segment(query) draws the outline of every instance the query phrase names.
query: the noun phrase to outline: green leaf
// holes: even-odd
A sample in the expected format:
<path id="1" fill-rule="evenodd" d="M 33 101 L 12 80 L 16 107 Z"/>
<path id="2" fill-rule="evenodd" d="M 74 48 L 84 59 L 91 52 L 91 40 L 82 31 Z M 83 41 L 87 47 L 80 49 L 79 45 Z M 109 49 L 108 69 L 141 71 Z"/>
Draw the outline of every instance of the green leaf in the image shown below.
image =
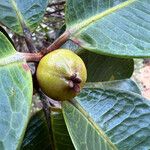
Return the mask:
<path id="1" fill-rule="evenodd" d="M 89 114 L 88 118 L 92 118 L 99 127 L 101 129 L 105 132 L 105 133 L 110 139 L 113 144 L 120 150 L 129 150 L 127 149 L 136 150 L 144 150 L 142 149 L 148 150 L 150 147 L 150 120 L 148 119 L 150 116 L 150 101 L 137 94 L 130 92 L 112 89 L 92 89 L 88 88 L 83 90 L 81 94 L 77 97 L 76 98 L 79 104 L 76 104 L 79 108 L 82 113 L 84 110 Z M 72 116 L 72 121 L 78 119 L 74 116 Z M 82 131 L 86 133 L 86 130 Z M 91 146 L 93 143 L 95 142 L 91 142 Z"/>
<path id="2" fill-rule="evenodd" d="M 89 120 L 89 118 L 87 118 L 76 108 L 68 102 L 66 101 L 67 102 L 63 102 L 63 113 L 66 124 L 72 140 L 74 144 L 76 150 L 88 150 L 86 149 L 93 150 L 116 150 L 117 148 L 113 145 L 109 139 L 100 128 L 98 128 L 96 124 L 94 124 L 92 120 Z"/>
<path id="3" fill-rule="evenodd" d="M 13 58 L 13 56 L 15 57 L 17 53 L 11 44 L 4 35 L 0 32 L 0 92 L 0 125 L 0 148 L 1 150 L 8 149 L 10 150 L 19 149 L 27 124 L 29 117 L 31 104 L 32 96 L 32 89 L 33 91 L 31 73 L 29 68 L 27 64 L 22 60 L 15 61 L 15 59 L 8 61 L 9 59 L 7 58 Z"/>
<path id="4" fill-rule="evenodd" d="M 109 88 L 119 90 L 128 91 L 136 93 L 141 95 L 141 92 L 139 88 L 135 82 L 130 79 L 126 79 L 124 80 L 120 80 L 105 82 L 92 82 L 86 83 L 85 87 L 83 88 L 95 88 L 106 89 L 104 88 L 108 89 Z"/>
<path id="5" fill-rule="evenodd" d="M 0 62 L 1 60 L 1 59 L 5 58 L 9 56 L 17 54 L 16 53 L 16 52 L 12 45 L 2 32 L 0 32 Z"/>
<path id="6" fill-rule="evenodd" d="M 150 1 L 148 0 L 141 0 L 143 1 L 135 0 L 117 0 L 119 1 L 111 0 L 107 1 L 103 0 L 67 0 L 66 7 L 66 21 L 67 29 L 70 33 L 70 39 L 82 47 L 90 51 L 101 54 L 118 56 L 123 57 L 150 57 L 150 21 L 149 23 L 150 17 L 149 9 Z"/>
<path id="7" fill-rule="evenodd" d="M 134 61 L 131 59 L 116 58 L 112 57 L 104 56 L 100 55 L 90 52 L 85 51 L 80 53 L 79 54 L 80 58 L 81 57 L 85 64 L 87 69 L 88 78 L 87 79 L 88 82 L 98 82 L 103 81 L 118 80 L 123 79 L 130 78 L 134 70 Z"/>
<path id="8" fill-rule="evenodd" d="M 48 0 L 27 0 L 23 1 L 19 0 L 1 0 L 0 3 L 0 22 L 6 26 L 11 29 L 15 32 L 19 34 L 23 34 L 24 30 L 27 28 L 31 31 L 32 31 L 37 27 L 43 16 L 48 3 Z"/>
<path id="9" fill-rule="evenodd" d="M 46 120 L 44 114 L 42 110 L 39 111 L 35 114 L 34 114 L 30 120 L 30 121 L 27 128 L 24 138 L 21 148 L 21 150 L 51 150 L 50 139 L 49 132 Z"/>
<path id="10" fill-rule="evenodd" d="M 64 119 L 61 111 L 57 112 L 52 112 L 51 117 L 51 121 L 53 134 L 55 149 L 58 150 L 73 150 L 75 149 L 73 145 L 67 130 L 66 125 L 64 121 Z"/>

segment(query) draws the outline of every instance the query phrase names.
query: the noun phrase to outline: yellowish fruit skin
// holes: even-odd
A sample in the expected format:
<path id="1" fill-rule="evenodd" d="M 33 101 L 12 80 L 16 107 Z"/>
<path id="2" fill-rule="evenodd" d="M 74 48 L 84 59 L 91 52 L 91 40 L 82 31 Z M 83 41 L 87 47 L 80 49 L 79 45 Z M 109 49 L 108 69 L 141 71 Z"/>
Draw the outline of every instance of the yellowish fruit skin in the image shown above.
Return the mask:
<path id="1" fill-rule="evenodd" d="M 87 73 L 85 65 L 81 58 L 73 52 L 69 50 L 65 49 L 59 49 L 54 51 L 53 51 L 43 57 L 39 63 L 37 70 L 37 79 L 42 90 L 46 95 L 56 100 L 62 101 L 66 100 L 70 100 L 78 94 L 74 89 L 69 87 L 69 80 L 72 75 L 76 74 L 78 78 L 82 79 L 80 85 L 79 83 L 80 89 L 82 89 L 86 81 L 87 77 Z"/>

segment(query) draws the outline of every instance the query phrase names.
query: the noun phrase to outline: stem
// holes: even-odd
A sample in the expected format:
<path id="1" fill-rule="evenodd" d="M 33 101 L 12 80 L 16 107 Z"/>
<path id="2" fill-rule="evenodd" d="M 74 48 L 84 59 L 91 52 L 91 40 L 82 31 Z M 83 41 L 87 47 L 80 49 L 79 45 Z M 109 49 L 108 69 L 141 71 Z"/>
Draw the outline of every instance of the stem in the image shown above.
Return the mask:
<path id="1" fill-rule="evenodd" d="M 30 53 L 33 53 L 37 51 L 37 50 L 34 44 L 33 45 L 32 37 L 31 33 L 28 28 L 24 26 L 23 33 L 24 31 L 24 34 L 25 38 L 24 36 L 26 44 Z"/>
<path id="2" fill-rule="evenodd" d="M 32 43 L 33 43 L 32 40 L 26 37 L 25 36 L 25 41 L 28 48 L 29 52 L 33 53 L 36 52 L 36 48 L 35 47 Z"/>
<path id="3" fill-rule="evenodd" d="M 44 49 L 43 49 L 38 53 L 19 53 L 20 56 L 28 62 L 39 62 L 43 56 L 50 52 L 59 48 L 67 41 L 70 34 L 68 31 L 66 31 L 58 38 L 48 47 Z"/>
<path id="4" fill-rule="evenodd" d="M 23 58 L 28 62 L 39 62 L 43 56 L 41 53 L 20 53 L 20 56 L 21 54 Z"/>
<path id="5" fill-rule="evenodd" d="M 70 32 L 66 31 L 62 34 L 62 35 L 53 42 L 50 46 L 45 49 L 44 49 L 40 52 L 43 56 L 44 55 L 50 52 L 59 48 L 67 41 L 69 36 L 70 36 Z"/>

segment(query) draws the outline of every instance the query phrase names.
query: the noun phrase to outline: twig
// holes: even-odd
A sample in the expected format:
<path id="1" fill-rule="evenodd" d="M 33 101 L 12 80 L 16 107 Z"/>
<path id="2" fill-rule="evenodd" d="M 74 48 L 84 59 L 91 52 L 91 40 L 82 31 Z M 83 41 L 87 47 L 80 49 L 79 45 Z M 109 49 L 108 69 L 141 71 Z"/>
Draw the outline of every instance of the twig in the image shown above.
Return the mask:
<path id="1" fill-rule="evenodd" d="M 20 56 L 22 56 L 22 58 L 26 60 L 28 62 L 36 62 L 40 61 L 40 59 L 44 56 L 40 53 L 19 53 Z"/>
<path id="2" fill-rule="evenodd" d="M 44 55 L 48 53 L 61 47 L 68 39 L 70 35 L 70 33 L 71 32 L 65 31 L 62 35 L 53 42 L 50 46 L 45 49 L 44 49 L 40 52 L 43 56 Z"/>
<path id="3" fill-rule="evenodd" d="M 37 50 L 34 44 L 33 43 L 31 33 L 28 28 L 24 27 L 24 30 L 23 31 L 26 44 L 30 53 L 38 52 L 37 51 Z"/>
<path id="4" fill-rule="evenodd" d="M 48 47 L 43 49 L 38 53 L 19 53 L 20 56 L 22 56 L 22 58 L 29 62 L 36 62 L 40 61 L 41 58 L 48 53 L 61 47 L 68 39 L 70 35 L 70 32 L 66 31 L 58 38 Z"/>

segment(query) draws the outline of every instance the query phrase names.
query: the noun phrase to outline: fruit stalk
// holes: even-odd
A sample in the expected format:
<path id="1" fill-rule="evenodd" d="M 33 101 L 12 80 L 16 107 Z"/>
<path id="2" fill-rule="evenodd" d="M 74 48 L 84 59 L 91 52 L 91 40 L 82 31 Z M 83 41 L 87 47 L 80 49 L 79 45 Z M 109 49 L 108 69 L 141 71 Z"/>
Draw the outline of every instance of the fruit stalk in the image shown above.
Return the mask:
<path id="1" fill-rule="evenodd" d="M 69 36 L 70 36 L 70 32 L 66 30 L 62 35 L 53 42 L 50 46 L 45 49 L 41 50 L 40 54 L 41 53 L 43 55 L 44 55 L 50 52 L 59 48 L 67 41 Z"/>

